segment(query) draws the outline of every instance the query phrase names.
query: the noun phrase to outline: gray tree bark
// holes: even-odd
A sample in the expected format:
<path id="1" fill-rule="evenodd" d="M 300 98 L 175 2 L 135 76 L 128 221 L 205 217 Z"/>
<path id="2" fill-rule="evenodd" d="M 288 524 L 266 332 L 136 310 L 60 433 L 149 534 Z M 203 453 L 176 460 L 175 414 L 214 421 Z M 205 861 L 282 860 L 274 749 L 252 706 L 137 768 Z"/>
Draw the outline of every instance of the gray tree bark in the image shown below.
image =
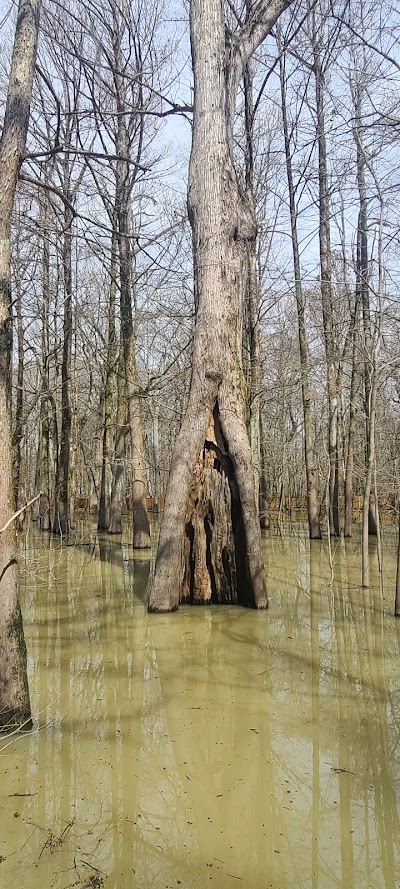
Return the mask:
<path id="1" fill-rule="evenodd" d="M 14 511 L 11 412 L 11 363 L 12 347 L 10 242 L 12 214 L 19 170 L 24 156 L 29 116 L 39 26 L 40 0 L 19 0 L 17 21 L 3 128 L 0 140 L 0 490 L 0 529 L 4 528 Z M 14 521 L 5 530 L 0 531 L 0 729 L 31 728 L 31 715 L 26 666 L 26 650 L 20 604 L 16 533 Z"/>
<path id="2" fill-rule="evenodd" d="M 150 591 L 149 606 L 150 611 L 174 611 L 182 600 L 201 604 L 210 601 L 249 604 L 259 608 L 268 607 L 261 547 L 261 536 L 249 439 L 247 429 L 247 395 L 242 364 L 244 299 L 249 287 L 249 258 L 257 231 L 253 205 L 248 199 L 233 159 L 233 125 L 237 92 L 245 66 L 258 46 L 271 30 L 281 12 L 290 5 L 290 0 L 252 3 L 238 32 L 230 36 L 226 26 L 223 0 L 192 0 L 190 7 L 191 43 L 195 90 L 194 118 L 188 192 L 188 207 L 192 227 L 197 308 L 189 401 L 173 454 L 158 548 L 155 574 Z"/>

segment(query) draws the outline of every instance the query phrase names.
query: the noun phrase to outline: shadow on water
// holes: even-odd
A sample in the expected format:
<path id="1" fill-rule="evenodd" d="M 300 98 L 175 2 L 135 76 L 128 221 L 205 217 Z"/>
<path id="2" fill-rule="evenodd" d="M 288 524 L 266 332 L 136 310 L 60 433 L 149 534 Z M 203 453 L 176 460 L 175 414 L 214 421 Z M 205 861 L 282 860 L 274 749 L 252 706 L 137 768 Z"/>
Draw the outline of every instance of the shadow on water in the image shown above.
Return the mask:
<path id="1" fill-rule="evenodd" d="M 267 534 L 263 541 L 270 610 L 262 613 L 236 608 L 182 608 L 176 615 L 147 615 L 146 591 L 150 565 L 147 553 L 135 558 L 127 541 L 100 535 L 78 547 L 61 547 L 34 535 L 25 543 L 24 606 L 32 702 L 39 726 L 31 735 L 1 742 L 0 769 L 0 886 L 18 888 L 22 877 L 30 889 L 104 886 L 113 889 L 160 889 L 171 887 L 227 889 L 241 884 L 249 889 L 362 889 L 392 889 L 398 885 L 400 860 L 399 798 L 400 626 L 389 613 L 396 558 L 392 542 L 385 549 L 386 574 L 382 591 L 373 561 L 371 590 L 361 590 L 358 540 L 333 545 L 331 562 L 326 543 L 310 542 L 299 526 L 295 535 Z"/>

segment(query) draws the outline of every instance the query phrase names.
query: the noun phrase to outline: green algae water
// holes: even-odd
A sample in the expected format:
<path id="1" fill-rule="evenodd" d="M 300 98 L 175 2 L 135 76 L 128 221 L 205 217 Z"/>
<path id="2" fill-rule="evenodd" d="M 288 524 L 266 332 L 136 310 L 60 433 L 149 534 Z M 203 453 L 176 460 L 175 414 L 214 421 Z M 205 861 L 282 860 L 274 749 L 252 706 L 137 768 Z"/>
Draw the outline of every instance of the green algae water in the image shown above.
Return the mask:
<path id="1" fill-rule="evenodd" d="M 76 546 L 63 546 L 34 531 L 23 542 L 23 606 L 29 661 L 29 678 L 36 729 L 25 736 L 0 738 L 0 889 L 66 889 L 70 887 L 117 889 L 239 889 L 375 889 L 400 887 L 400 621 L 393 618 L 395 559 L 394 539 L 385 542 L 383 587 L 380 583 L 373 543 L 370 590 L 360 588 L 360 554 L 358 541 L 335 544 L 330 554 L 326 543 L 309 542 L 300 526 L 288 537 L 270 533 L 263 541 L 270 609 L 263 613 L 231 607 L 185 608 L 170 616 L 147 615 L 146 588 L 151 564 L 123 542 L 87 532 Z"/>

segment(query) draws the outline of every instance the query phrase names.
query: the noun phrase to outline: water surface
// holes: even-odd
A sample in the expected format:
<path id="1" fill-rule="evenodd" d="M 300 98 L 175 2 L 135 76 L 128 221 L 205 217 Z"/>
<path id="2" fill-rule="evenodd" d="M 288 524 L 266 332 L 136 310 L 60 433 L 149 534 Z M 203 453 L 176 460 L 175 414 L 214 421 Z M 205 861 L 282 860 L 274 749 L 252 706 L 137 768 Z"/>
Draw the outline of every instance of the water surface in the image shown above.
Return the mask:
<path id="1" fill-rule="evenodd" d="M 400 749 L 400 624 L 392 615 L 394 579 L 394 543 L 389 540 L 384 550 L 385 576 L 382 590 L 372 543 L 372 588 L 361 590 L 359 544 L 339 542 L 329 558 L 327 543 L 309 543 L 300 527 L 287 537 L 271 533 L 263 541 L 270 606 L 268 613 L 228 607 L 184 609 L 169 616 L 147 615 L 145 589 L 151 564 L 118 540 L 84 534 L 78 547 L 64 547 L 36 533 L 26 538 L 23 605 L 28 649 L 32 706 L 39 726 L 27 737 L 0 739 L 0 888 L 59 889 L 75 886 L 115 889 L 230 889 L 241 886 L 251 889 L 357 889 L 400 886 Z"/>

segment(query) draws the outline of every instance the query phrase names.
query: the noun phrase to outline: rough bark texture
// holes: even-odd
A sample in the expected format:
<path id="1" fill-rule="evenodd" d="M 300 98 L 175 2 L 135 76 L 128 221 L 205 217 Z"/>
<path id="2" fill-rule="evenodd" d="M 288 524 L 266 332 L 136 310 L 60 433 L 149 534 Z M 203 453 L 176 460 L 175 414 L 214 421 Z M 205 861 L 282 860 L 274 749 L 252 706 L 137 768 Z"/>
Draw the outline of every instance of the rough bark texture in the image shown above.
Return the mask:
<path id="1" fill-rule="evenodd" d="M 19 3 L 14 46 L 3 128 L 0 143 L 0 490 L 0 529 L 4 526 L 14 511 L 11 416 L 11 359 L 12 349 L 10 249 L 11 221 L 18 174 L 25 148 L 38 35 L 40 4 L 37 0 Z M 31 717 L 26 668 L 26 651 L 20 605 L 15 525 L 13 522 L 0 536 L 0 729 L 30 728 Z"/>
<path id="2" fill-rule="evenodd" d="M 173 454 L 157 556 L 155 575 L 150 591 L 149 607 L 151 611 L 174 611 L 182 600 L 207 601 L 220 597 L 223 601 L 245 601 L 259 608 L 267 607 L 259 520 L 250 445 L 247 430 L 247 395 L 242 366 L 244 300 L 249 286 L 248 258 L 256 236 L 254 210 L 241 183 L 233 161 L 233 119 L 238 86 L 245 65 L 288 2 L 257 3 L 253 5 L 240 32 L 229 40 L 225 29 L 224 6 L 221 0 L 192 0 L 190 8 L 191 41 L 195 86 L 194 124 L 189 175 L 188 202 L 193 238 L 197 309 L 189 402 Z M 212 423 L 214 428 L 213 439 L 207 438 Z M 194 508 L 191 512 L 191 501 L 195 489 Z M 221 465 L 210 465 L 214 459 Z"/>

